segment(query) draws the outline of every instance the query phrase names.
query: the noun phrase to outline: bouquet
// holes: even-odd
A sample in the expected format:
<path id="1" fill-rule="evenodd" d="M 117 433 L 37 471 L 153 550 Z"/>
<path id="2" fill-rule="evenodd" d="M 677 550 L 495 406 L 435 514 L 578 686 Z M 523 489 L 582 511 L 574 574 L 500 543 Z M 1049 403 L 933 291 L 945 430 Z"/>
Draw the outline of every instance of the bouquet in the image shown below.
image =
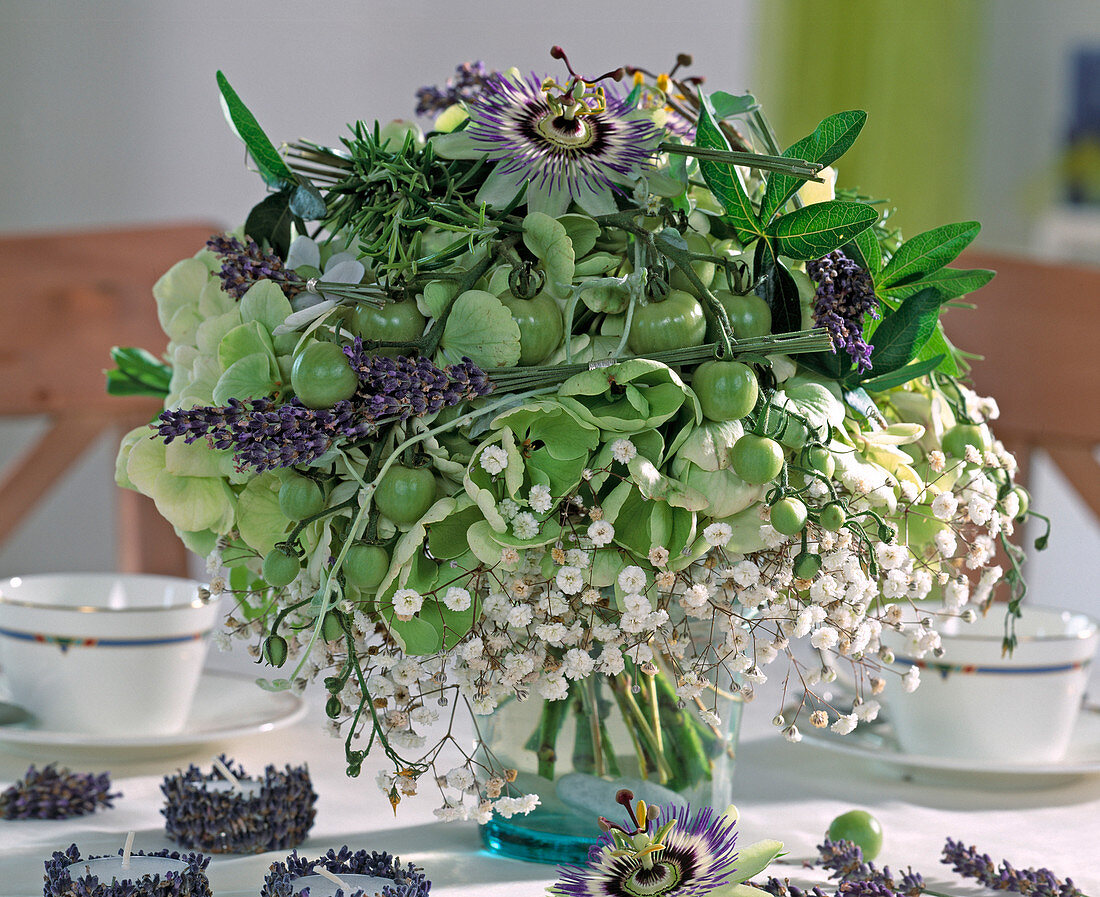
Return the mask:
<path id="1" fill-rule="evenodd" d="M 190 549 L 208 558 L 210 593 L 234 595 L 228 634 L 251 640 L 254 655 L 284 672 L 264 686 L 298 690 L 319 679 L 353 777 L 371 749 L 393 761 L 378 783 L 395 807 L 425 779 L 439 784 L 443 819 L 528 813 L 540 800 L 490 748 L 460 745 L 449 724 L 461 704 L 478 716 L 526 701 L 541 713 L 526 747 L 542 780 L 553 780 L 567 706 L 577 714 L 573 767 L 601 778 L 628 775 L 681 789 L 708 781 L 724 740 L 721 700 L 748 701 L 771 674 L 806 693 L 796 710 L 774 718 L 788 740 L 799 740 L 799 723 L 847 732 L 876 716 L 883 688 L 916 688 L 918 668 L 900 668 L 878 639 L 885 628 L 908 627 L 915 657 L 938 652 L 937 618 L 985 612 L 999 582 L 1010 587 L 1009 624 L 1024 593 L 1012 528 L 1029 513 L 1027 493 L 1013 482 L 1014 460 L 988 429 L 998 407 L 966 387 L 967 358 L 945 338 L 940 315 L 993 273 L 947 267 L 979 231 L 976 222 L 953 223 L 902 241 L 885 204 L 836 185 L 833 164 L 859 135 L 866 113 L 838 112 L 783 151 L 753 96 L 705 91 L 683 55 L 667 74 L 629 66 L 594 78 L 578 75 L 557 47 L 558 78 L 464 64 L 444 87 L 420 90 L 418 113 L 434 118 L 426 137 L 415 123 L 355 124 L 336 147 L 301 140 L 277 149 L 220 72 L 222 104 L 268 191 L 239 231 L 219 235 L 163 276 L 153 290 L 169 345 L 163 361 L 137 349 L 117 349 L 111 389 L 164 395 L 164 413 L 122 441 L 117 482 L 150 496 Z M 842 707 L 817 696 L 841 663 L 852 667 L 856 698 Z M 619 713 L 630 733 L 630 764 L 608 746 L 607 718 Z"/>

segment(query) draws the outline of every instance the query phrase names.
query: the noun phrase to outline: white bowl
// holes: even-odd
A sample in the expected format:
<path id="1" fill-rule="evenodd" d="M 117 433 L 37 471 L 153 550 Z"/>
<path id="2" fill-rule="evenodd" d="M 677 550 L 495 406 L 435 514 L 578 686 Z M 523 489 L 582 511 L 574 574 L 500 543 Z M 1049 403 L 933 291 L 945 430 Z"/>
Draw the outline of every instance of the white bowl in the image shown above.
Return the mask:
<path id="1" fill-rule="evenodd" d="M 884 694 L 890 720 L 902 749 L 913 754 L 1006 762 L 1052 763 L 1061 760 L 1066 753 L 1081 704 L 1098 638 L 1098 623 L 1086 615 L 1065 610 L 1025 605 L 1016 624 L 1018 643 L 1011 655 L 1001 654 L 1006 621 L 1004 606 L 995 605 L 972 625 L 952 617 L 935 625 L 941 636 L 944 656 L 915 659 L 904 634 L 886 630 L 881 641 L 895 653 L 894 669 L 904 673 L 913 663 L 921 668 L 920 687 L 908 694 L 894 683 Z"/>
<path id="2" fill-rule="evenodd" d="M 141 736 L 175 734 L 184 727 L 205 659 L 209 635 L 218 620 L 217 602 L 200 599 L 198 582 L 173 576 L 109 574 L 45 574 L 14 577 L 0 582 L 0 669 L 11 700 L 33 714 L 41 728 L 65 732 Z"/>

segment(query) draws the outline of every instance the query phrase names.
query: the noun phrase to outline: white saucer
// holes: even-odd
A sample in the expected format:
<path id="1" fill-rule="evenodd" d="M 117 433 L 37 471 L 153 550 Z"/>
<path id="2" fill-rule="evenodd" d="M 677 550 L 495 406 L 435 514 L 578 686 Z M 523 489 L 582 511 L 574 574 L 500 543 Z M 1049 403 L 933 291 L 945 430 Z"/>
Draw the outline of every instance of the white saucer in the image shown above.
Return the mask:
<path id="1" fill-rule="evenodd" d="M 270 692 L 262 690 L 251 677 L 239 673 L 208 670 L 202 674 L 190 716 L 181 732 L 168 735 L 128 737 L 123 733 L 108 735 L 66 732 L 37 728 L 32 718 L 12 705 L 0 705 L 0 749 L 24 755 L 41 755 L 45 749 L 52 758 L 58 755 L 71 756 L 105 755 L 118 760 L 184 755 L 199 746 L 265 733 L 289 726 L 306 716 L 307 708 L 303 699 L 288 692 Z"/>
<path id="2" fill-rule="evenodd" d="M 963 773 L 973 776 L 1032 778 L 1053 778 L 1100 774 L 1100 707 L 1089 705 L 1080 713 L 1066 756 L 1058 762 L 986 761 L 963 757 L 944 757 L 907 753 L 898 744 L 888 721 L 882 718 L 871 724 L 861 724 L 849 735 L 839 735 L 828 730 L 799 725 L 804 741 L 834 752 L 876 761 L 904 769 L 948 773 Z M 787 708 L 786 715 L 790 716 L 794 706 Z"/>

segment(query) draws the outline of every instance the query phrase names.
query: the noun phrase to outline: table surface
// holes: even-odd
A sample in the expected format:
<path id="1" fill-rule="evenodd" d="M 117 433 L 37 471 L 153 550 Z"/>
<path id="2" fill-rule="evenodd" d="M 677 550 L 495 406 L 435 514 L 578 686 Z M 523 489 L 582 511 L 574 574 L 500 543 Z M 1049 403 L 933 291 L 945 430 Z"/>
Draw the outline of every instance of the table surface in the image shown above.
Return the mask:
<path id="1" fill-rule="evenodd" d="M 985 894 L 984 890 L 954 876 L 938 859 L 945 837 L 951 836 L 1020 868 L 1043 866 L 1072 879 L 1085 894 L 1100 895 L 1100 775 L 1044 783 L 952 773 L 933 779 L 908 779 L 894 766 L 845 757 L 807 743 L 788 745 L 769 724 L 776 705 L 766 690 L 745 712 L 735 777 L 736 802 L 741 812 L 740 836 L 744 843 L 767 837 L 784 840 L 791 857 L 811 857 L 831 819 L 854 806 L 871 810 L 883 824 L 887 839 L 877 863 L 922 872 L 929 887 L 963 897 Z M 425 868 L 439 897 L 535 897 L 554 881 L 553 867 L 498 858 L 483 851 L 473 823 L 440 823 L 431 815 L 436 803 L 430 795 L 406 800 L 395 817 L 373 779 L 383 762 L 369 757 L 358 780 L 345 779 L 341 744 L 325 734 L 318 696 L 314 695 L 308 717 L 290 728 L 200 748 L 191 755 L 123 763 L 108 756 L 63 762 L 75 771 L 111 771 L 114 787 L 123 793 L 112 809 L 66 821 L 0 821 L 0 897 L 31 897 L 42 893 L 43 859 L 74 842 L 87 854 L 116 852 L 129 829 L 137 832 L 136 848 L 147 850 L 175 847 L 164 835 L 159 786 L 163 776 L 190 762 L 209 769 L 212 754 L 223 750 L 252 772 L 268 764 L 308 763 L 318 798 L 316 823 L 301 853 L 310 858 L 346 844 L 353 849 L 386 850 Z M 208 873 L 217 897 L 255 897 L 271 862 L 286 854 L 214 857 Z M 0 750 L 0 788 L 21 777 L 31 759 L 40 766 L 56 758 L 42 755 L 31 758 Z M 775 873 L 803 885 L 826 881 L 817 871 L 784 864 Z"/>

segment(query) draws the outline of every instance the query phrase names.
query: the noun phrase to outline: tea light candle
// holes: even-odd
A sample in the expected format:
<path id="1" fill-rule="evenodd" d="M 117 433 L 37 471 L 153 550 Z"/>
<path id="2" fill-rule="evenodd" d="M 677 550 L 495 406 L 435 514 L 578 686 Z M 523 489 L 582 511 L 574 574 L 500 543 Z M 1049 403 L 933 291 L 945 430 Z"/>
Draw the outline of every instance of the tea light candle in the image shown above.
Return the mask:
<path id="1" fill-rule="evenodd" d="M 96 894 L 105 897 L 124 894 L 128 897 L 141 897 L 164 893 L 165 882 L 170 879 L 177 885 L 171 892 L 179 897 L 212 897 L 205 870 L 210 860 L 197 854 L 183 855 L 165 850 L 148 854 L 132 852 L 134 833 L 130 832 L 119 855 L 82 858 L 74 843 L 66 852 L 55 852 L 46 865 L 44 897 L 73 897 L 91 892 L 93 878 L 99 882 L 94 888 Z"/>
<path id="2" fill-rule="evenodd" d="M 361 892 L 366 897 L 375 897 L 385 887 L 394 888 L 395 882 L 393 878 L 370 875 L 347 873 L 337 875 L 330 873 L 323 867 L 316 867 L 321 874 L 313 874 L 292 880 L 293 895 L 298 895 L 308 887 L 310 897 L 336 897 L 338 889 L 343 892 L 343 897 L 353 897 Z"/>
<path id="3" fill-rule="evenodd" d="M 183 846 L 213 853 L 257 853 L 295 847 L 304 841 L 314 821 L 316 797 L 306 767 L 288 768 L 281 772 L 269 765 L 262 777 L 248 778 L 226 758 L 220 757 L 213 760 L 214 771 L 207 776 L 194 766 L 174 776 L 166 777 L 161 787 L 167 801 L 161 813 L 165 816 L 167 835 Z"/>
<path id="4" fill-rule="evenodd" d="M 288 894 L 296 897 L 308 888 L 310 897 L 334 897 L 341 890 L 344 897 L 375 897 L 386 887 L 396 897 L 428 897 L 431 883 L 422 871 L 411 864 L 402 865 L 398 859 L 385 852 L 352 851 L 344 845 L 338 852 L 330 850 L 325 856 L 312 860 L 293 853 L 282 862 L 272 863 L 259 897 L 283 897 Z"/>

